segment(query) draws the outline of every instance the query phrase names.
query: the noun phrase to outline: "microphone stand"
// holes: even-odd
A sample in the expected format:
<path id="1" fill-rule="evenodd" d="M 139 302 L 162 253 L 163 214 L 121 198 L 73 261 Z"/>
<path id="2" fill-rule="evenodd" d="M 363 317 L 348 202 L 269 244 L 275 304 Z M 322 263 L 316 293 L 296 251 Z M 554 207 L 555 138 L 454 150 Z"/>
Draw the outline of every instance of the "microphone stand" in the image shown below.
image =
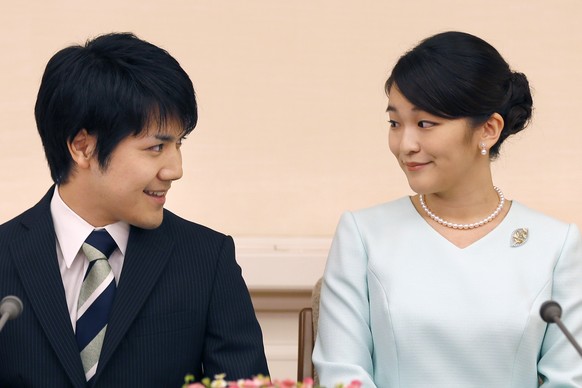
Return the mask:
<path id="1" fill-rule="evenodd" d="M 566 337 L 574 347 L 580 355 L 582 358 L 582 349 L 572 335 L 567 329 L 563 323 L 560 319 L 561 318 L 555 318 L 555 322 L 558 327 L 559 327 Z"/>
<path id="2" fill-rule="evenodd" d="M 569 341 L 577 351 L 582 358 L 582 349 L 576 340 L 563 323 L 560 318 L 562 310 L 560 305 L 556 301 L 548 300 L 542 304 L 540 310 L 540 314 L 543 320 L 548 323 L 555 323 L 561 330 Z"/>

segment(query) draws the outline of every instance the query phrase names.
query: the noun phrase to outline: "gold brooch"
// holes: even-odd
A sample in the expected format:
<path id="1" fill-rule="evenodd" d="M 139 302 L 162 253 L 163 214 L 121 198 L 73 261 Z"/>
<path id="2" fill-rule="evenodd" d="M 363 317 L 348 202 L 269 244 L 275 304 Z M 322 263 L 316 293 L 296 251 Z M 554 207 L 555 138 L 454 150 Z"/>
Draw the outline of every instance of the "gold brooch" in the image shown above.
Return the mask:
<path id="1" fill-rule="evenodd" d="M 527 240 L 529 236 L 527 228 L 519 228 L 515 230 L 514 230 L 511 237 L 511 247 L 517 247 L 523 245 Z"/>

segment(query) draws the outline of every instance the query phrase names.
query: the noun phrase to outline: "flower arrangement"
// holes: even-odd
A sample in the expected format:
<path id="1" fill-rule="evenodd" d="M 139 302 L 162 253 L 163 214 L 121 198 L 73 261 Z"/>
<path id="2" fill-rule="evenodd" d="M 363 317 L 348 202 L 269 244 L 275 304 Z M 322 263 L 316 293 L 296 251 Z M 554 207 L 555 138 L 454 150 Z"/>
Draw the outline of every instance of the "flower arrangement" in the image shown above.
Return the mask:
<path id="1" fill-rule="evenodd" d="M 192 374 L 185 377 L 185 382 L 182 388 L 326 388 L 314 384 L 313 378 L 305 378 L 302 382 L 290 380 L 272 380 L 267 376 L 258 375 L 252 379 L 243 379 L 235 381 L 229 381 L 225 380 L 226 374 L 215 375 L 214 381 L 209 378 L 205 378 L 199 383 L 195 382 L 195 378 Z M 362 385 L 360 381 L 355 380 L 347 385 L 341 384 L 336 385 L 334 388 L 361 388 Z"/>

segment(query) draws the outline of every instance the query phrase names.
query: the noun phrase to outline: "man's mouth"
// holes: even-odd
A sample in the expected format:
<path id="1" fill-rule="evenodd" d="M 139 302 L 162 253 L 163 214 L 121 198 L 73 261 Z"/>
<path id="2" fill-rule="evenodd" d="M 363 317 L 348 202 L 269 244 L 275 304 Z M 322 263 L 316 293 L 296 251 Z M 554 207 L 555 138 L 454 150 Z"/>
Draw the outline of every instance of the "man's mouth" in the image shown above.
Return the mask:
<path id="1" fill-rule="evenodd" d="M 157 197 L 163 197 L 166 195 L 166 191 L 152 191 L 144 190 L 144 193 L 150 196 Z"/>

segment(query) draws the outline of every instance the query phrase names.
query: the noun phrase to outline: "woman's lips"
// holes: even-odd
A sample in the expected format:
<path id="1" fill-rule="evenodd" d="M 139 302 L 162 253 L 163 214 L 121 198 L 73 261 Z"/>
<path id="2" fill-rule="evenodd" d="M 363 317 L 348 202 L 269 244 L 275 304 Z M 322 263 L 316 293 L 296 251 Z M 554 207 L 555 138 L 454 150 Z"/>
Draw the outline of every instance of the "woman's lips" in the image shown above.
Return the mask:
<path id="1" fill-rule="evenodd" d="M 408 171 L 418 171 L 425 167 L 425 166 L 429 164 L 427 161 L 427 163 L 411 162 L 405 162 L 404 165 Z"/>

